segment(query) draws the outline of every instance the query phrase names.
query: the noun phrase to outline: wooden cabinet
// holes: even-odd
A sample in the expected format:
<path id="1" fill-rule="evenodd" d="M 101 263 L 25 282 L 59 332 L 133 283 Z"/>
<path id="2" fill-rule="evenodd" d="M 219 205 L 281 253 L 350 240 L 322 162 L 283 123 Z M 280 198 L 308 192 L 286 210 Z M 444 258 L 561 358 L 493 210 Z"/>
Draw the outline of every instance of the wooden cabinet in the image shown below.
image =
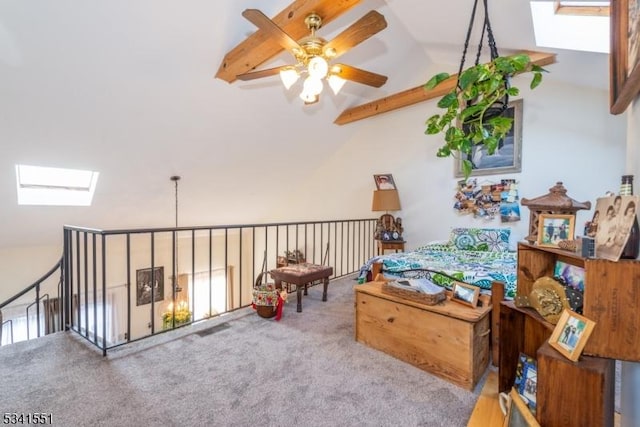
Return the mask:
<path id="1" fill-rule="evenodd" d="M 448 301 L 435 305 L 427 305 L 382 292 L 382 282 L 370 282 L 356 286 L 356 313 L 355 336 L 357 341 L 393 356 L 469 390 L 473 389 L 486 370 L 489 358 L 489 314 L 492 308 L 487 305 L 474 308 Z"/>
<path id="2" fill-rule="evenodd" d="M 585 269 L 583 315 L 597 323 L 579 360 L 575 363 L 567 359 L 550 346 L 547 342 L 556 326 L 547 322 L 533 309 L 516 307 L 512 301 L 504 301 L 499 304 L 499 372 L 498 391 L 507 391 L 513 386 L 518 356 L 521 351 L 537 359 L 537 418 L 542 426 L 612 426 L 614 417 L 614 359 L 640 361 L 640 317 L 637 312 L 640 307 L 640 262 L 631 260 L 611 261 L 584 258 L 572 252 L 524 243 L 519 243 L 518 248 L 517 294 L 528 296 L 536 279 L 545 276 L 553 276 L 556 261 L 562 261 Z"/>

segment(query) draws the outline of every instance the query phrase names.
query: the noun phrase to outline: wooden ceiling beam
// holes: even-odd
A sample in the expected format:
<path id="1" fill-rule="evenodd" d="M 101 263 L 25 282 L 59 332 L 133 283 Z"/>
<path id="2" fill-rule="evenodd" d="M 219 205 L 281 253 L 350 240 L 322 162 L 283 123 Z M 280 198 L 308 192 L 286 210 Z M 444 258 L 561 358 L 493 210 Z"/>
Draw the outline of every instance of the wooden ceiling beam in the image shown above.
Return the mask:
<path id="1" fill-rule="evenodd" d="M 258 30 L 226 54 L 215 76 L 230 83 L 235 81 L 237 75 L 247 73 L 283 51 L 278 41 L 269 37 L 263 30 Z M 317 14 L 322 18 L 323 26 L 358 4 L 362 0 L 296 0 L 271 20 L 294 39 L 298 40 L 310 34 L 304 22 L 307 15 L 313 12 Z M 240 15 L 237 19 L 244 19 Z"/>
<path id="2" fill-rule="evenodd" d="M 422 85 L 364 104 L 344 110 L 334 121 L 335 124 L 342 125 L 408 106 L 442 96 L 451 91 L 456 86 L 457 80 L 457 73 L 448 78 L 433 89 L 427 90 Z M 532 63 L 541 66 L 552 64 L 556 62 L 556 54 L 531 51 L 522 51 L 530 56 Z"/>

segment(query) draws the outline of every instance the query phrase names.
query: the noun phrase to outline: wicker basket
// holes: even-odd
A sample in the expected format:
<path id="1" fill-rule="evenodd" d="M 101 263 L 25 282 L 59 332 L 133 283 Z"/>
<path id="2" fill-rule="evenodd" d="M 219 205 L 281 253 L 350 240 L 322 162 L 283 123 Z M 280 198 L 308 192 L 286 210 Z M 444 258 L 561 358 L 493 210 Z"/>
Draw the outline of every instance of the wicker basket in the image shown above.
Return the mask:
<path id="1" fill-rule="evenodd" d="M 275 283 L 263 283 L 264 272 L 261 272 L 257 277 L 254 285 L 253 294 L 253 303 L 257 313 L 260 317 L 267 318 L 273 318 L 277 313 L 277 309 L 278 291 L 275 287 Z"/>
<path id="2" fill-rule="evenodd" d="M 391 285 L 386 281 L 382 286 L 382 292 L 388 294 L 409 300 L 427 305 L 434 305 L 444 301 L 446 297 L 444 289 L 442 291 L 434 293 L 418 293 L 414 291 L 401 289 L 396 286 Z"/>

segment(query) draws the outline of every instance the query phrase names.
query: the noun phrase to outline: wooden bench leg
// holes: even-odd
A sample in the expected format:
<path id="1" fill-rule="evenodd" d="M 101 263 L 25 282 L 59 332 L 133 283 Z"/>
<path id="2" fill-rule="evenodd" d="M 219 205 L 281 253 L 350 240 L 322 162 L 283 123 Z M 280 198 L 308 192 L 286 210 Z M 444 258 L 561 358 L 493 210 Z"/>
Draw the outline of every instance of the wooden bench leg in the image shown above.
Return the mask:
<path id="1" fill-rule="evenodd" d="M 323 289 L 323 294 L 322 301 L 327 301 L 327 295 L 328 289 L 329 279 L 327 276 L 324 280 Z"/>
<path id="2" fill-rule="evenodd" d="M 297 291 L 296 289 L 297 297 L 297 311 L 298 313 L 302 312 L 302 295 L 303 287 L 301 286 L 297 286 Z"/>

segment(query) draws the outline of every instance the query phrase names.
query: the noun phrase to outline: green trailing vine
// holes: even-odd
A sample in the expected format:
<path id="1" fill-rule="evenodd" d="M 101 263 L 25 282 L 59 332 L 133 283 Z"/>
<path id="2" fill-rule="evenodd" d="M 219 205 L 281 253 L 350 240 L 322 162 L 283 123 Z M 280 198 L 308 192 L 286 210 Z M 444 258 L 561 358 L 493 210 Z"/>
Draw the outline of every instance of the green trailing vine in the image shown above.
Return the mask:
<path id="1" fill-rule="evenodd" d="M 504 108 L 497 115 L 495 105 L 511 96 L 516 96 L 520 93 L 518 88 L 510 85 L 510 78 L 516 74 L 533 73 L 530 88 L 534 89 L 542 82 L 542 73 L 547 71 L 541 67 L 532 63 L 529 56 L 525 54 L 497 57 L 486 64 L 478 64 L 459 73 L 457 86 L 438 101 L 438 107 L 447 110 L 442 114 L 435 114 L 426 121 L 426 134 L 430 135 L 444 133 L 444 145 L 437 150 L 437 157 L 459 156 L 462 160 L 462 171 L 466 179 L 470 176 L 473 166 L 469 159 L 475 145 L 484 145 L 489 155 L 494 154 L 500 142 L 510 130 L 513 124 L 513 119 L 502 115 Z M 439 73 L 431 78 L 425 85 L 425 89 L 432 89 L 451 76 L 447 73 Z"/>

